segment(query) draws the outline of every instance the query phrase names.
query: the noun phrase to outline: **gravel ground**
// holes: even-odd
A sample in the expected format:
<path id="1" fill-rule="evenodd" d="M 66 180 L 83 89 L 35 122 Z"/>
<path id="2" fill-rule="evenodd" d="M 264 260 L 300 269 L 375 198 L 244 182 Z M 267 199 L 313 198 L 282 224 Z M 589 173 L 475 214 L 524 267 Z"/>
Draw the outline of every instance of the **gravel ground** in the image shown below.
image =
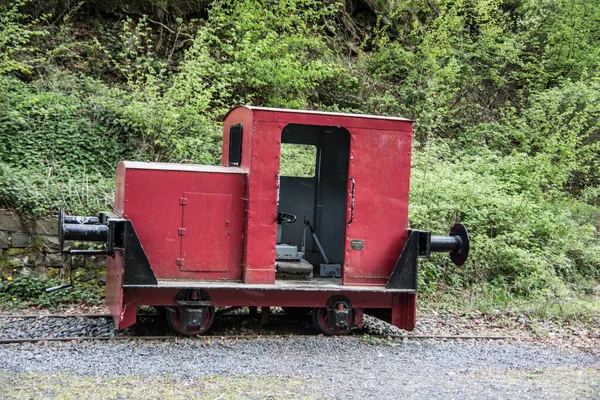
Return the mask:
<path id="1" fill-rule="evenodd" d="M 224 393 L 228 399 L 247 396 L 258 398 L 276 397 L 351 398 L 399 398 L 407 396 L 414 398 L 597 398 L 600 394 L 600 357 L 596 355 L 545 348 L 525 343 L 422 341 L 394 341 L 370 345 L 360 338 L 330 338 L 321 336 L 274 338 L 244 340 L 215 340 L 181 339 L 176 342 L 54 343 L 43 345 L 21 344 L 0 347 L 0 385 L 11 389 L 4 392 L 5 398 L 27 398 L 35 391 L 37 397 L 68 398 L 80 381 L 92 378 L 92 383 L 112 380 L 114 385 L 130 387 L 129 376 L 135 383 L 142 379 L 167 379 L 159 386 L 177 388 L 185 382 L 189 391 L 175 394 L 163 391 L 160 395 L 217 398 Z M 254 395 L 238 391 L 226 382 L 218 392 L 206 391 L 206 379 L 233 379 L 232 384 L 248 390 L 247 381 L 254 379 L 261 383 L 260 387 L 252 387 Z M 80 396 L 104 398 L 102 392 L 79 392 Z M 152 393 L 131 392 L 130 397 L 151 397 Z"/>
<path id="2" fill-rule="evenodd" d="M 270 324 L 263 328 L 256 320 L 242 314 L 224 317 L 215 327 L 215 334 L 279 334 L 288 336 L 241 340 L 214 338 L 177 339 L 165 342 L 153 341 L 82 342 L 0 345 L 0 398 L 255 398 L 399 398 L 403 397 L 420 398 L 600 398 L 600 352 L 598 348 L 597 326 L 542 323 L 509 318 L 441 314 L 420 317 L 415 334 L 469 335 L 507 335 L 517 337 L 510 341 L 460 341 L 381 339 L 371 335 L 405 333 L 375 318 L 366 318 L 365 329 L 353 337 L 331 338 L 317 335 L 309 319 L 296 320 L 280 315 L 272 315 Z M 142 318 L 135 329 L 117 333 L 109 319 L 68 318 L 12 319 L 0 317 L 0 338 L 164 334 L 167 330 L 154 317 Z M 540 326 L 546 326 L 546 334 L 539 335 Z"/>
<path id="3" fill-rule="evenodd" d="M 524 316 L 490 315 L 479 313 L 460 314 L 444 313 L 418 315 L 416 329 L 412 332 L 406 332 L 375 318 L 365 316 L 364 329 L 352 333 L 356 335 L 403 335 L 484 336 L 510 336 L 524 342 L 533 343 L 600 354 L 600 316 L 585 322 L 530 319 Z M 0 314 L 0 338 L 104 336 L 161 335 L 172 334 L 163 319 L 149 316 L 138 318 L 138 323 L 133 327 L 122 332 L 116 332 L 111 319 L 101 318 L 77 318 L 78 309 L 66 311 L 74 316 L 70 318 L 46 318 L 30 319 L 6 318 Z M 297 334 L 313 335 L 318 333 L 314 328 L 310 314 L 300 320 L 287 317 L 281 310 L 273 309 L 270 323 L 266 326 L 261 326 L 257 318 L 248 318 L 248 309 L 241 309 L 229 314 L 218 316 L 209 334 L 216 335 L 276 334 L 284 335 Z M 86 312 L 100 314 L 108 312 L 104 307 L 86 310 Z M 23 313 L 40 314 L 38 310 L 30 310 Z"/>
<path id="4" fill-rule="evenodd" d="M 114 336 L 116 332 L 112 320 L 105 318 L 85 318 L 81 317 L 63 318 L 12 318 L 0 317 L 0 339 L 11 339 L 41 337 L 47 338 L 62 337 L 93 336 Z"/>

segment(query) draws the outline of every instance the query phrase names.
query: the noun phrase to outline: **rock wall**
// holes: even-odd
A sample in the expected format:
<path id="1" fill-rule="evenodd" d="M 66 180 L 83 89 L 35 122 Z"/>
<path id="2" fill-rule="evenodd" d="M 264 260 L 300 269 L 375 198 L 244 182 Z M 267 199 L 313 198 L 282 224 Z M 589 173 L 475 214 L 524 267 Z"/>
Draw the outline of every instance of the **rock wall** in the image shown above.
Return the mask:
<path id="1" fill-rule="evenodd" d="M 0 209 L 0 275 L 4 278 L 17 274 L 46 274 L 51 275 L 64 274 L 68 272 L 69 258 L 68 254 L 61 254 L 58 236 L 58 216 L 50 216 L 34 219 L 28 218 L 14 211 Z M 74 275 L 78 281 L 85 282 L 95 279 L 102 281 L 105 274 L 105 264 L 104 257 L 87 257 L 84 261 L 82 257 L 73 257 Z M 73 247 L 75 243 L 65 242 L 65 247 Z"/>

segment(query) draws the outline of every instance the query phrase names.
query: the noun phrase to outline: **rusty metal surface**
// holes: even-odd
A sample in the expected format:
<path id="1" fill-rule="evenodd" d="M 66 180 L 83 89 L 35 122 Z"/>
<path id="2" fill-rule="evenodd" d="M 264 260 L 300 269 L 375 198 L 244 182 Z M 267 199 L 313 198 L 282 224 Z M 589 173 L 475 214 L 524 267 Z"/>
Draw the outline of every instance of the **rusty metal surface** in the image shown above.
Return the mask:
<path id="1" fill-rule="evenodd" d="M 106 260 L 107 265 L 105 293 L 106 303 L 113 317 L 117 329 L 120 329 L 121 323 L 121 316 L 123 301 L 123 289 L 122 285 L 123 275 L 123 259 L 121 251 L 116 251 L 112 257 L 108 256 Z"/>
<path id="2" fill-rule="evenodd" d="M 262 285 L 250 288 L 243 284 L 224 286 L 218 287 L 214 282 L 210 287 L 190 286 L 204 290 L 210 297 L 211 305 L 218 307 L 243 306 L 258 306 L 307 307 L 311 308 L 324 307 L 333 296 L 343 295 L 349 299 L 357 310 L 365 308 L 391 310 L 391 322 L 396 326 L 402 329 L 413 330 L 415 325 L 416 305 L 416 293 L 386 290 L 371 290 L 365 287 L 356 287 L 354 291 L 349 291 L 341 285 L 336 288 L 326 287 L 312 287 L 307 286 L 300 289 L 296 280 L 295 285 L 274 287 L 274 285 Z M 115 322 L 118 329 L 124 329 L 136 322 L 136 308 L 140 305 L 149 305 L 172 306 L 176 305 L 175 297 L 181 292 L 181 287 L 176 284 L 171 287 L 147 287 L 125 288 L 123 294 L 123 308 L 120 316 Z"/>
<path id="3" fill-rule="evenodd" d="M 240 287 L 236 288 L 221 287 L 201 288 L 210 296 L 211 304 L 217 307 L 236 306 L 243 304 L 247 306 L 278 306 L 301 307 L 324 307 L 332 296 L 344 295 L 350 299 L 356 308 L 392 308 L 395 301 L 393 296 L 398 296 L 397 300 L 407 297 L 415 297 L 415 293 L 407 293 L 387 291 L 346 291 L 331 289 L 312 290 L 307 288 L 293 290 L 277 289 L 248 289 Z M 135 309 L 135 305 L 165 305 L 170 306 L 176 304 L 175 298 L 177 294 L 181 292 L 180 288 L 137 287 L 139 288 L 124 288 L 124 298 L 128 308 Z"/>

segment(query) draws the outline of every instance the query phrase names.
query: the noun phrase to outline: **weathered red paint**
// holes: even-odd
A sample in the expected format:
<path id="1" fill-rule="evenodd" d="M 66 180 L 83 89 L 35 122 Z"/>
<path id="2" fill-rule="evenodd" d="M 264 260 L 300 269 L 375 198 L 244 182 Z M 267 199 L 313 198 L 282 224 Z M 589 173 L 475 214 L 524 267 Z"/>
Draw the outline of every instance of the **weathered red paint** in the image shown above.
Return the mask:
<path id="1" fill-rule="evenodd" d="M 289 124 L 345 127 L 351 134 L 349 176 L 355 180 L 355 206 L 353 222 L 346 227 L 346 260 L 343 273 L 344 284 L 384 285 L 389 277 L 404 243 L 408 224 L 408 205 L 412 136 L 412 122 L 406 119 L 329 113 L 321 113 L 246 107 L 238 107 L 227 115 L 224 122 L 224 132 L 228 132 L 231 126 L 240 123 L 244 125 L 242 168 L 248 169 L 248 219 L 245 255 L 245 283 L 273 283 L 275 278 L 275 256 L 277 180 L 282 129 Z M 365 249 L 361 251 L 352 250 L 349 243 L 353 239 L 365 240 Z M 224 134 L 223 144 L 223 166 L 227 165 L 229 144 L 228 135 Z M 348 199 L 352 195 L 350 182 L 348 188 Z"/>
<path id="2" fill-rule="evenodd" d="M 114 253 L 114 257 L 107 257 L 106 291 L 105 292 L 106 302 L 115 322 L 117 329 L 121 329 L 121 315 L 123 304 L 123 290 L 122 286 L 123 264 L 122 253 L 118 251 Z"/>
<path id="3" fill-rule="evenodd" d="M 117 169 L 117 193 L 121 195 L 115 201 L 115 211 L 121 210 L 121 216 L 132 221 L 140 241 L 157 278 L 168 279 L 240 280 L 242 275 L 243 245 L 245 222 L 246 171 L 236 168 L 231 168 L 155 163 L 120 162 Z"/>
<path id="4" fill-rule="evenodd" d="M 313 292 L 305 291 L 277 290 L 270 291 L 262 290 L 210 289 L 206 291 L 210 297 L 213 304 L 217 306 L 237 306 L 241 305 L 252 306 L 271 306 L 324 307 L 326 303 L 332 296 L 341 294 L 339 290 Z M 123 294 L 129 304 L 148 305 L 175 305 L 174 298 L 180 289 L 146 288 L 124 288 Z M 394 300 L 393 293 L 357 292 L 343 294 L 349 298 L 354 308 L 392 308 Z"/>
<path id="5" fill-rule="evenodd" d="M 117 169 L 114 212 L 132 221 L 155 275 L 159 280 L 241 281 L 247 284 L 273 285 L 275 281 L 276 215 L 281 136 L 283 129 L 289 124 L 343 127 L 350 133 L 350 147 L 347 195 L 347 222 L 350 222 L 352 179 L 355 184 L 355 196 L 352 222 L 338 228 L 345 229 L 345 257 L 342 274 L 342 284 L 330 291 L 302 291 L 211 289 L 209 293 L 214 306 L 292 306 L 323 307 L 332 295 L 346 294 L 356 309 L 362 313 L 362 308 L 392 308 L 392 322 L 403 329 L 414 329 L 416 294 L 379 290 L 369 292 L 368 287 L 381 288 L 385 285 L 400 254 L 407 236 L 412 127 L 411 120 L 397 118 L 246 107 L 237 107 L 227 115 L 224 122 L 223 155 L 222 168 L 192 165 L 121 162 Z M 135 322 L 136 305 L 173 305 L 178 288 L 122 288 L 119 282 L 123 273 L 119 251 L 110 259 L 107 282 L 107 300 L 119 329 L 125 328 Z M 243 124 L 242 158 L 240 167 L 228 167 L 229 131 L 231 125 Z M 343 288 L 348 285 L 365 287 L 365 292 L 345 293 Z M 350 242 L 354 239 L 364 240 L 364 250 L 351 249 Z"/>
<path id="6" fill-rule="evenodd" d="M 398 293 L 394 293 L 392 299 L 392 318 L 391 323 L 394 325 L 403 329 L 412 330 L 414 329 L 416 322 L 416 294 Z"/>
<path id="7" fill-rule="evenodd" d="M 211 303 L 217 306 L 237 306 L 241 305 L 263 307 L 269 306 L 300 307 L 323 307 L 332 296 L 339 295 L 340 291 L 309 292 L 305 291 L 281 291 L 212 289 L 207 291 L 211 299 Z M 392 323 L 402 329 L 413 330 L 415 325 L 415 293 L 392 293 L 358 292 L 344 294 L 350 301 L 355 311 L 355 323 L 358 328 L 362 325 L 363 308 L 383 308 L 392 309 Z M 123 329 L 135 323 L 135 310 L 137 306 L 150 305 L 175 306 L 175 297 L 180 289 L 132 288 L 125 288 L 123 293 L 124 297 L 124 312 L 117 325 L 117 329 Z"/>

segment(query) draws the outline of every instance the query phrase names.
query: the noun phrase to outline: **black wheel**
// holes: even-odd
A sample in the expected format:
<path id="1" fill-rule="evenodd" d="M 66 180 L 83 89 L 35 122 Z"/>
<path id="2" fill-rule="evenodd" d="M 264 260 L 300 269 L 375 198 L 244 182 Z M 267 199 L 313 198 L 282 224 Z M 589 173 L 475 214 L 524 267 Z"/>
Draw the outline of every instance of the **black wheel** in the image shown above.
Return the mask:
<path id="1" fill-rule="evenodd" d="M 157 315 L 161 318 L 166 318 L 167 311 L 167 307 L 163 306 L 156 306 L 152 307 L 155 309 Z"/>
<path id="2" fill-rule="evenodd" d="M 312 314 L 314 326 L 326 335 L 344 335 L 349 333 L 353 324 L 354 313 L 351 309 L 350 314 L 349 323 L 347 327 L 343 328 L 331 329 L 329 326 L 329 322 L 327 308 L 314 308 Z"/>
<path id="3" fill-rule="evenodd" d="M 184 336 L 201 335 L 207 332 L 211 327 L 214 320 L 215 314 L 214 307 L 210 306 L 207 311 L 204 315 L 204 320 L 200 328 L 193 329 L 183 329 L 180 318 L 179 308 L 175 306 L 176 307 L 166 307 L 166 316 L 168 324 L 171 329 L 179 334 Z"/>
<path id="4" fill-rule="evenodd" d="M 297 319 L 301 319 L 305 317 L 310 313 L 311 309 L 308 307 L 282 307 L 283 310 L 289 317 Z"/>

